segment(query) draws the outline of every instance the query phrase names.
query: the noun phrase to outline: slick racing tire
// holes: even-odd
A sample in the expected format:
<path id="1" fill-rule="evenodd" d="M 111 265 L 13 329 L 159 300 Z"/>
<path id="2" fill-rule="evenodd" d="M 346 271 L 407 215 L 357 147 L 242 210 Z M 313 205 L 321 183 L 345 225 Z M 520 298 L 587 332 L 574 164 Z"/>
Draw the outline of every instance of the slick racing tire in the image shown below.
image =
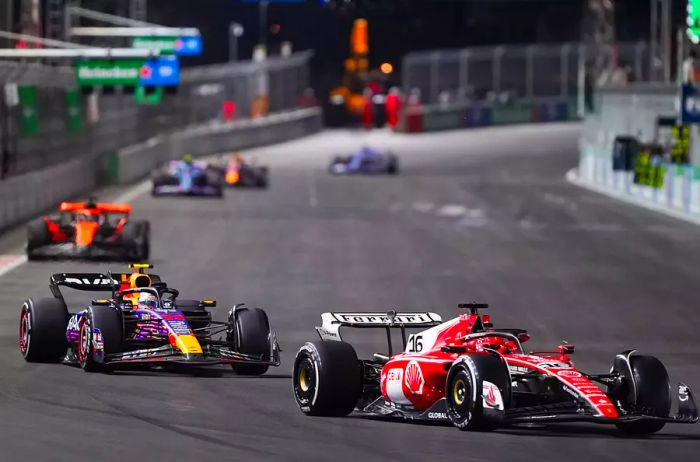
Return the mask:
<path id="1" fill-rule="evenodd" d="M 671 393 L 669 377 L 665 367 L 657 357 L 631 354 L 629 358 L 629 368 L 617 361 L 613 367 L 613 372 L 617 372 L 624 378 L 622 390 L 612 390 L 611 395 L 616 398 L 623 409 L 632 412 L 641 412 L 648 415 L 665 418 L 669 416 L 671 405 Z M 656 420 L 645 419 L 628 422 L 622 422 L 615 425 L 625 433 L 638 435 L 656 433 L 664 427 L 665 422 Z"/>
<path id="2" fill-rule="evenodd" d="M 86 372 L 106 372 L 110 368 L 103 362 L 106 355 L 123 351 L 123 324 L 120 311 L 110 306 L 91 306 L 80 320 L 78 341 L 76 347 L 76 354 L 80 367 Z"/>
<path id="3" fill-rule="evenodd" d="M 54 298 L 40 298 L 36 299 L 28 299 L 22 306 L 20 315 L 19 336 L 19 350 L 27 362 L 44 362 L 53 363 L 60 362 L 66 355 L 68 346 L 66 338 L 66 332 L 69 316 L 65 303 L 61 300 Z"/>
<path id="4" fill-rule="evenodd" d="M 38 257 L 36 253 L 36 250 L 51 243 L 51 236 L 46 223 L 43 219 L 36 219 L 29 223 L 27 227 L 27 246 L 26 244 L 27 258 L 30 260 L 36 260 Z"/>
<path id="5" fill-rule="evenodd" d="M 150 223 L 146 221 L 134 221 L 132 222 L 127 222 L 122 231 L 122 238 L 125 251 L 125 258 L 134 262 L 145 262 L 150 256 Z"/>
<path id="6" fill-rule="evenodd" d="M 264 358 L 269 358 L 271 353 L 270 332 L 270 328 L 268 318 L 265 312 L 258 308 L 238 308 L 234 313 L 234 319 L 230 320 L 233 324 L 232 334 L 233 338 L 228 339 L 234 343 L 237 352 L 245 354 L 262 356 Z M 268 369 L 269 365 L 238 363 L 230 364 L 237 375 L 263 375 Z"/>
<path id="7" fill-rule="evenodd" d="M 501 356 L 496 354 L 473 354 L 463 356 L 456 361 L 449 370 L 446 381 L 445 396 L 446 409 L 448 417 L 453 424 L 461 430 L 478 431 L 491 431 L 499 427 L 505 417 L 505 411 L 510 401 L 510 379 L 507 365 Z"/>
<path id="8" fill-rule="evenodd" d="M 308 415 L 321 416 L 346 416 L 353 411 L 361 394 L 362 386 L 361 366 L 354 349 L 350 344 L 338 341 L 321 341 L 304 344 L 296 355 L 293 372 L 293 390 L 296 401 L 301 411 Z"/>
<path id="9" fill-rule="evenodd" d="M 390 153 L 387 169 L 387 173 L 393 175 L 398 174 L 399 172 L 399 163 L 398 159 L 395 155 L 391 154 Z"/>

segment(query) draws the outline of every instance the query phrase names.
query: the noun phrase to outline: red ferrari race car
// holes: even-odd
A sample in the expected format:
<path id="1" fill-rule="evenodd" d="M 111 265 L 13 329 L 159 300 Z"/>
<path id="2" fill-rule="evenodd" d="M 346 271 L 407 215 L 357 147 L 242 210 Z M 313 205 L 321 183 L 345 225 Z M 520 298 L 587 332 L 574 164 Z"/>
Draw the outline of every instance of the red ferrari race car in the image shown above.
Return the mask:
<path id="1" fill-rule="evenodd" d="M 678 413 L 671 416 L 671 389 L 666 369 L 658 359 L 629 350 L 615 356 L 610 373 L 589 374 L 576 369 L 570 358 L 575 346 L 568 344 L 560 345 L 556 352 L 526 353 L 521 345 L 530 338 L 524 329 L 494 329 L 488 316 L 477 313 L 486 304 L 462 304 L 468 312 L 444 323 L 435 313 L 323 313 L 321 326 L 316 329 L 322 340 L 304 344 L 296 355 L 293 374 L 293 390 L 298 405 L 304 414 L 322 416 L 342 416 L 354 412 L 363 415 L 450 422 L 462 430 L 491 430 L 511 424 L 540 422 L 583 421 L 613 424 L 625 433 L 646 434 L 657 432 L 667 423 L 694 423 L 698 421 L 698 412 L 690 389 L 683 383 L 678 384 Z M 353 347 L 342 340 L 339 330 L 344 326 L 362 328 L 384 328 L 387 332 L 389 355 L 376 354 L 370 359 L 358 359 Z M 391 329 L 401 329 L 404 352 L 392 354 Z M 407 338 L 407 328 L 428 328 Z"/>
<path id="2" fill-rule="evenodd" d="M 130 220 L 131 206 L 127 204 L 101 203 L 91 199 L 86 202 L 64 202 L 59 205 L 58 213 L 43 217 L 28 223 L 26 251 L 30 260 L 45 258 L 96 258 L 140 261 L 148 259 L 150 251 L 150 225 L 148 221 L 140 221 Z"/>

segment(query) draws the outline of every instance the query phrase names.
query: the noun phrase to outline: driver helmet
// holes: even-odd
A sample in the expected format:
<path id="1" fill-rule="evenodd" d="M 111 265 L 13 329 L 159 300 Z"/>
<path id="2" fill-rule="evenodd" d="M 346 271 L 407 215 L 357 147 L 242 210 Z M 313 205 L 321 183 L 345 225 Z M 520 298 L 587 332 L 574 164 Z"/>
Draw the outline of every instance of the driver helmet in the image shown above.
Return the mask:
<path id="1" fill-rule="evenodd" d="M 188 153 L 183 156 L 183 162 L 190 165 L 193 163 L 193 159 L 192 155 Z"/>
<path id="2" fill-rule="evenodd" d="M 157 308 L 157 298 L 154 294 L 147 292 L 140 292 L 138 300 L 138 308 L 148 309 L 152 309 Z"/>

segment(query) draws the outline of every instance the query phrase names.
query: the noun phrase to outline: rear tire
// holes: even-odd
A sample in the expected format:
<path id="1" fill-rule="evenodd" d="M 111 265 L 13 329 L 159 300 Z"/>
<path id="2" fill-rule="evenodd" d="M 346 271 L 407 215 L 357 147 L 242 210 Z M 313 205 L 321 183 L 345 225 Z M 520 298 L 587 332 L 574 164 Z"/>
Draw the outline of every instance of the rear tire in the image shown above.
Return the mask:
<path id="1" fill-rule="evenodd" d="M 123 351 L 123 324 L 120 311 L 110 306 L 92 306 L 81 319 L 77 349 L 78 362 L 85 372 L 104 372 L 110 369 L 108 365 L 104 363 L 104 356 Z M 98 330 L 102 337 L 101 348 L 97 348 L 95 334 Z"/>
<path id="2" fill-rule="evenodd" d="M 271 350 L 270 337 L 270 328 L 268 318 L 265 312 L 258 308 L 251 309 L 247 308 L 238 308 L 234 314 L 235 318 L 230 322 L 233 322 L 233 337 L 228 341 L 233 341 L 236 346 L 236 351 L 245 354 L 254 355 L 258 355 L 269 359 Z M 269 366 L 265 364 L 232 363 L 231 365 L 236 374 L 241 375 L 262 375 L 268 370 Z"/>
<path id="3" fill-rule="evenodd" d="M 473 354 L 458 359 L 449 370 L 446 381 L 445 397 L 446 411 L 449 419 L 459 430 L 480 431 L 491 431 L 499 427 L 505 418 L 505 413 L 510 401 L 510 378 L 507 366 L 501 355 L 491 354 Z M 494 385 L 497 389 L 489 388 L 489 396 L 484 396 L 486 390 L 484 381 Z M 489 402 L 490 406 L 485 406 L 485 402 Z"/>
<path id="4" fill-rule="evenodd" d="M 150 256 L 150 223 L 146 221 L 134 221 L 132 222 L 127 222 L 122 231 L 122 240 L 125 251 L 125 259 L 135 262 L 145 262 Z"/>
<path id="5" fill-rule="evenodd" d="M 48 229 L 48 227 L 44 219 L 40 218 L 30 222 L 27 227 L 27 247 L 26 245 L 27 257 L 30 260 L 35 260 L 39 257 L 36 254 L 36 249 L 40 248 L 49 244 L 52 242 L 51 235 Z"/>
<path id="6" fill-rule="evenodd" d="M 627 367 L 614 366 L 613 370 L 620 373 L 627 384 L 622 393 L 613 390 L 611 394 L 616 398 L 623 410 L 634 411 L 639 411 L 652 416 L 661 417 L 669 417 L 671 405 L 671 394 L 670 383 L 667 371 L 661 361 L 652 356 L 636 355 L 632 354 L 629 358 L 632 373 L 631 377 Z M 624 433 L 639 435 L 649 434 L 657 432 L 665 426 L 665 422 L 649 419 L 615 424 Z"/>
<path id="7" fill-rule="evenodd" d="M 297 354 L 295 360 L 293 374 L 293 389 L 296 401 L 302 412 L 308 415 L 321 416 L 346 416 L 354 410 L 362 390 L 362 380 L 360 364 L 354 349 L 350 344 L 338 341 L 324 341 L 322 342 L 310 342 L 303 345 Z"/>
<path id="8" fill-rule="evenodd" d="M 41 298 L 37 299 L 29 299 L 23 304 L 20 315 L 19 338 L 19 350 L 27 362 L 39 362 L 56 363 L 62 361 L 66 354 L 68 346 L 66 338 L 66 330 L 69 318 L 67 307 L 63 301 L 55 298 Z"/>

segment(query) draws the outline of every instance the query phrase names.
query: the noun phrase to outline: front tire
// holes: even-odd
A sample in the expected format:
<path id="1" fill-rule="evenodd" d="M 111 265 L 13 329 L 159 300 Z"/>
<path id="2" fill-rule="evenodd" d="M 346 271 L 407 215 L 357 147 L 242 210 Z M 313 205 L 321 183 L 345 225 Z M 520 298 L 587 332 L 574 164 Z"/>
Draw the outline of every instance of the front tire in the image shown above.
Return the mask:
<path id="1" fill-rule="evenodd" d="M 50 232 L 44 219 L 40 218 L 29 223 L 27 227 L 27 246 L 26 244 L 27 258 L 30 260 L 36 260 L 38 257 L 36 253 L 36 250 L 51 243 L 52 241 Z"/>
<path id="2" fill-rule="evenodd" d="M 459 359 L 453 364 L 447 375 L 445 392 L 447 416 L 458 429 L 466 431 L 491 431 L 497 428 L 505 418 L 505 412 L 510 400 L 510 379 L 506 363 L 500 355 L 492 354 L 473 354 Z"/>
<path id="3" fill-rule="evenodd" d="M 37 299 L 29 299 L 23 304 L 20 315 L 19 338 L 19 350 L 27 362 L 39 362 L 56 363 L 62 361 L 66 354 L 68 346 L 66 338 L 66 330 L 69 318 L 67 307 L 63 301 L 55 298 L 41 298 Z"/>
<path id="4" fill-rule="evenodd" d="M 303 345 L 297 354 L 295 360 L 293 374 L 293 389 L 296 401 L 302 412 L 308 415 L 321 416 L 346 416 L 354 410 L 362 390 L 362 380 L 360 363 L 353 347 L 349 343 L 335 341 L 310 342 Z"/>
<path id="5" fill-rule="evenodd" d="M 238 308 L 234 313 L 234 319 L 230 320 L 233 324 L 233 337 L 228 340 L 233 341 L 236 347 L 236 351 L 245 354 L 261 356 L 263 358 L 269 358 L 271 351 L 269 320 L 265 312 L 258 308 L 251 309 L 247 308 Z M 241 375 L 263 375 L 268 369 L 270 365 L 262 364 L 231 363 L 231 365 L 236 374 Z"/>
<path id="6" fill-rule="evenodd" d="M 611 394 L 616 398 L 619 404 L 624 410 L 632 412 L 642 412 L 648 415 L 665 418 L 669 416 L 671 405 L 671 396 L 670 381 L 666 369 L 660 360 L 652 356 L 638 355 L 631 354 L 629 358 L 629 368 L 616 363 L 612 370 L 621 374 L 625 384 L 623 390 L 612 390 Z M 665 422 L 656 420 L 643 419 L 635 421 L 615 424 L 622 431 L 629 434 L 641 435 L 655 433 L 665 427 Z"/>
<path id="7" fill-rule="evenodd" d="M 77 356 L 80 367 L 86 372 L 103 372 L 109 369 L 105 363 L 106 355 L 123 351 L 123 325 L 120 312 L 115 308 L 108 306 L 93 306 L 81 317 L 77 350 Z"/>

